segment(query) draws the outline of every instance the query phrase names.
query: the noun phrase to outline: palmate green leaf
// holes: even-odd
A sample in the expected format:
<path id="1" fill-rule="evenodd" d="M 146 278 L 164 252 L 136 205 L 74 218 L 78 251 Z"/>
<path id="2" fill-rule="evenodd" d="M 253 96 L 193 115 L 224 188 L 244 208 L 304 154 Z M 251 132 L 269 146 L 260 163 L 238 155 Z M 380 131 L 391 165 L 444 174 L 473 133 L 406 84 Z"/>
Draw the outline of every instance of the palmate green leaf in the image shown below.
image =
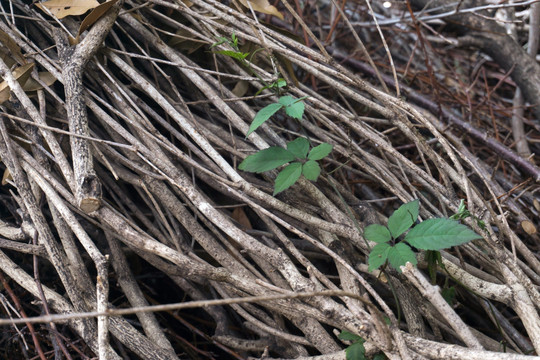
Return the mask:
<path id="1" fill-rule="evenodd" d="M 303 164 L 302 171 L 302 173 L 306 179 L 313 181 L 317 181 L 319 174 L 320 176 L 321 169 L 319 165 L 316 161 L 310 160 Z"/>
<path id="2" fill-rule="evenodd" d="M 373 247 L 369 255 L 368 260 L 368 271 L 372 271 L 377 269 L 385 263 L 388 257 L 388 254 L 392 246 L 385 242 L 386 243 L 380 243 Z"/>
<path id="3" fill-rule="evenodd" d="M 411 262 L 415 266 L 417 263 L 416 256 L 410 247 L 406 243 L 401 242 L 392 247 L 388 252 L 388 260 L 390 264 L 399 272 L 401 272 L 400 266 L 404 266 L 407 262 Z"/>
<path id="4" fill-rule="evenodd" d="M 256 115 L 252 123 L 251 124 L 246 136 L 247 137 L 278 111 L 284 106 L 278 103 L 274 103 L 269 105 L 268 105 L 260 110 Z"/>
<path id="5" fill-rule="evenodd" d="M 294 160 L 295 156 L 287 150 L 280 147 L 271 147 L 260 151 L 247 157 L 243 162 L 239 164 L 238 168 L 244 171 L 260 173 L 274 169 L 289 162 Z"/>
<path id="6" fill-rule="evenodd" d="M 414 201 L 401 205 L 390 217 L 388 221 L 388 227 L 392 236 L 395 238 L 397 238 L 402 234 L 414 224 L 418 217 L 419 207 L 419 200 L 414 200 Z"/>
<path id="7" fill-rule="evenodd" d="M 365 356 L 365 348 L 363 342 L 364 341 L 358 341 L 349 346 L 345 351 L 346 353 L 346 360 L 368 360 Z"/>
<path id="8" fill-rule="evenodd" d="M 302 172 L 302 164 L 298 162 L 293 162 L 287 166 L 280 172 L 276 178 L 274 187 L 274 191 L 273 196 L 285 190 L 294 184 L 299 178 Z"/>
<path id="9" fill-rule="evenodd" d="M 333 146 L 327 143 L 323 143 L 315 147 L 309 152 L 308 157 L 309 160 L 316 160 L 314 161 L 320 160 L 329 155 L 333 148 Z"/>
<path id="10" fill-rule="evenodd" d="M 444 218 L 427 219 L 409 231 L 404 240 L 416 248 L 424 250 L 440 250 L 463 244 L 475 239 L 483 238 L 466 226 L 456 221 Z"/>
<path id="11" fill-rule="evenodd" d="M 377 224 L 373 224 L 368 226 L 364 229 L 364 237 L 368 240 L 373 241 L 379 243 L 383 243 L 388 242 L 391 240 L 391 236 L 389 231 L 387 227 Z"/>
<path id="12" fill-rule="evenodd" d="M 279 103 L 283 105 L 287 114 L 288 115 L 299 120 L 301 120 L 305 109 L 305 105 L 301 99 L 296 99 L 290 96 L 283 96 L 279 98 Z"/>
<path id="13" fill-rule="evenodd" d="M 288 143 L 287 144 L 287 150 L 297 157 L 297 158 L 302 159 L 306 158 L 307 154 L 309 150 L 309 142 L 306 138 L 302 137 L 298 137 L 298 138 Z"/>

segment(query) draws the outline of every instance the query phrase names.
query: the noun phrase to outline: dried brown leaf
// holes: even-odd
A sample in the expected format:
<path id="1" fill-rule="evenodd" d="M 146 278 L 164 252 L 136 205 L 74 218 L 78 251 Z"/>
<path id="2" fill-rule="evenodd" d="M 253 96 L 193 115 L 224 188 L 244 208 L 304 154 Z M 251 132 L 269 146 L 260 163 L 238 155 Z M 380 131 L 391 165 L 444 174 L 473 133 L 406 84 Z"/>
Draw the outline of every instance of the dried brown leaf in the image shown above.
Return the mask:
<path id="1" fill-rule="evenodd" d="M 266 14 L 273 15 L 281 19 L 282 20 L 284 19 L 283 15 L 277 10 L 277 8 L 272 5 L 267 1 L 269 0 L 240 0 L 241 4 L 247 8 L 252 7 L 254 11 L 260 12 Z"/>
<path id="2" fill-rule="evenodd" d="M 248 230 L 253 228 L 251 223 L 244 210 L 242 207 L 238 207 L 234 209 L 232 214 L 231 217 L 235 220 L 241 225 L 244 230 Z"/>
<path id="3" fill-rule="evenodd" d="M 23 90 L 28 91 L 36 91 L 44 88 L 43 87 L 38 81 L 37 81 L 32 78 L 29 78 L 23 86 Z M 39 77 L 42 83 L 43 83 L 47 86 L 51 86 L 57 79 L 49 72 L 39 72 Z"/>
<path id="4" fill-rule="evenodd" d="M 237 82 L 235 86 L 232 90 L 232 92 L 235 96 L 239 97 L 243 97 L 247 92 L 249 88 L 249 82 L 244 80 L 241 80 Z"/>
<path id="5" fill-rule="evenodd" d="M 10 53 L 7 49 L 6 47 L 1 47 L 0 45 L 0 57 L 6 64 L 9 68 L 10 68 L 17 63 L 17 62 Z"/>
<path id="6" fill-rule="evenodd" d="M 13 76 L 17 79 L 19 83 L 23 86 L 29 78 L 34 65 L 33 63 L 30 63 L 17 68 L 13 72 Z M 0 83 L 0 104 L 8 100 L 10 96 L 10 90 L 9 86 L 5 80 Z"/>
<path id="7" fill-rule="evenodd" d="M 85 13 L 89 10 L 96 8 L 101 4 L 96 0 L 52 0 L 36 4 L 42 11 L 47 12 L 44 8 L 46 8 L 51 14 L 55 16 L 59 19 L 61 19 L 67 16 L 72 16 L 81 15 Z"/>
<path id="8" fill-rule="evenodd" d="M 26 64 L 27 62 L 22 53 L 21 54 L 21 49 L 16 43 L 8 34 L 3 31 L 0 30 L 0 43 L 6 47 L 9 51 L 12 57 L 20 64 Z"/>
<path id="9" fill-rule="evenodd" d="M 106 13 L 118 0 L 109 0 L 94 8 L 90 14 L 85 17 L 81 24 L 79 29 L 78 36 L 81 34 L 92 25 Z"/>
<path id="10" fill-rule="evenodd" d="M 6 169 L 3 174 L 2 180 L 1 181 L 1 185 L 4 186 L 9 183 L 7 182 L 13 180 L 11 175 L 9 169 Z"/>
<path id="11" fill-rule="evenodd" d="M 188 51 L 188 55 L 194 52 L 204 45 L 205 45 L 205 42 L 195 39 L 192 33 L 185 29 L 178 29 L 176 32 L 176 36 L 172 38 L 168 41 L 168 45 L 182 51 Z"/>

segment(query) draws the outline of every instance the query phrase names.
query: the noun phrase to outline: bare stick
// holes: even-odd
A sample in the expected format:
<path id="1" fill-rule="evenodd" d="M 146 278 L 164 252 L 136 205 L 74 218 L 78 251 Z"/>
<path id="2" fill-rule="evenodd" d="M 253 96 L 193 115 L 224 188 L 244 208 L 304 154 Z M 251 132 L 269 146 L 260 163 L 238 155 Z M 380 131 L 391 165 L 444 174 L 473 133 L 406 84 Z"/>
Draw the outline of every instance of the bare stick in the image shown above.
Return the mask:
<path id="1" fill-rule="evenodd" d="M 55 35 L 59 56 L 63 65 L 63 74 L 66 98 L 66 107 L 70 131 L 78 135 L 89 136 L 88 119 L 83 93 L 83 72 L 86 64 L 97 51 L 113 25 L 123 2 L 120 1 L 110 9 L 106 15 L 96 22 L 82 42 L 73 48 L 69 46 L 67 35 L 60 30 L 55 30 Z M 79 208 L 88 213 L 98 210 L 101 205 L 101 184 L 93 168 L 93 158 L 89 144 L 87 140 L 79 137 L 71 137 L 70 139 L 76 188 L 76 196 Z"/>
<path id="2" fill-rule="evenodd" d="M 434 306 L 467 345 L 474 349 L 483 349 L 482 345 L 479 342 L 469 328 L 450 306 L 442 296 L 439 291 L 439 287 L 431 285 L 420 272 L 420 271 L 409 262 L 406 265 L 401 267 L 403 273 L 409 280 Z"/>

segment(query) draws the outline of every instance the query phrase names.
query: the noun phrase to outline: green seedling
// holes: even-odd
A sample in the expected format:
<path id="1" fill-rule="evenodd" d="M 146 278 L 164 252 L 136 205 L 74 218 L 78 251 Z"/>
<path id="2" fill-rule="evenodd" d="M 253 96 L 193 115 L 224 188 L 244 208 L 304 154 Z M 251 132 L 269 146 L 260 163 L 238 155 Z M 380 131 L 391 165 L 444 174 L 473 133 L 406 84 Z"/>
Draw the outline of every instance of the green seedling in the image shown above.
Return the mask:
<path id="1" fill-rule="evenodd" d="M 279 93 L 281 89 L 287 86 L 287 82 L 282 78 L 280 78 L 275 81 L 263 87 L 256 92 L 255 96 L 258 96 L 260 93 L 266 89 L 269 89 L 276 93 Z"/>
<path id="2" fill-rule="evenodd" d="M 227 44 L 237 51 L 239 51 L 238 43 L 238 39 L 235 33 L 233 32 L 230 39 L 225 37 L 219 37 L 217 42 L 213 43 L 210 48 L 214 48 L 215 47 L 226 43 Z"/>
<path id="3" fill-rule="evenodd" d="M 469 217 L 473 218 L 481 229 L 484 230 L 486 229 L 484 221 L 481 220 L 477 217 L 470 213 L 470 211 L 466 208 L 465 203 L 463 199 L 461 199 L 458 209 L 457 213 L 451 216 L 450 215 L 450 219 L 457 220 L 463 220 Z"/>
<path id="4" fill-rule="evenodd" d="M 287 164 L 278 174 L 275 181 L 274 190 L 274 196 L 293 185 L 302 176 L 311 181 L 316 181 L 321 173 L 321 169 L 318 161 L 327 156 L 332 150 L 332 145 L 323 143 L 311 149 L 309 140 L 302 136 L 288 143 L 286 148 L 274 147 L 267 148 L 249 156 L 237 167 L 241 170 L 258 173 L 272 170 Z M 287 95 L 279 97 L 278 102 L 270 104 L 258 111 L 251 124 L 246 135 L 246 138 L 279 111 L 283 109 L 287 115 L 301 121 L 305 110 L 305 105 L 303 101 L 306 97 L 296 98 Z M 239 61 L 260 79 L 264 86 L 257 94 L 266 89 L 270 89 L 278 94 L 287 84 L 285 80 L 276 76 L 277 80 L 269 84 L 263 81 L 261 77 L 253 71 L 247 58 L 251 54 L 241 52 L 238 43 L 238 39 L 233 31 L 231 38 L 221 37 L 210 47 L 227 44 L 234 50 L 221 50 L 215 52 L 230 57 Z"/>
<path id="5" fill-rule="evenodd" d="M 365 349 L 364 344 L 365 340 L 359 336 L 354 334 L 347 331 L 343 331 L 338 335 L 339 339 L 349 341 L 353 343 L 347 347 L 345 351 L 346 355 L 346 360 L 368 360 L 365 354 Z M 379 353 L 373 356 L 372 360 L 382 360 L 386 359 L 385 354 Z"/>
<path id="6" fill-rule="evenodd" d="M 327 143 L 323 143 L 309 150 L 310 148 L 309 140 L 303 137 L 300 137 L 288 143 L 286 149 L 279 147 L 271 147 L 260 151 L 247 157 L 238 167 L 241 170 L 259 173 L 275 169 L 285 164 L 289 163 L 286 167 L 282 169 L 276 178 L 274 188 L 274 196 L 293 185 L 303 175 L 307 180 L 316 181 L 320 175 L 321 169 L 318 161 L 327 156 L 332 150 L 333 146 Z M 294 119 L 301 120 L 305 109 L 305 105 L 303 101 L 306 97 L 296 99 L 291 96 L 282 96 L 277 103 L 270 104 L 260 110 L 256 115 L 248 130 L 246 137 L 256 130 L 276 113 L 283 108 L 286 114 Z"/>
<path id="7" fill-rule="evenodd" d="M 305 105 L 303 101 L 306 97 L 296 99 L 291 96 L 283 96 L 279 98 L 278 103 L 273 103 L 268 105 L 260 110 L 256 115 L 246 135 L 247 138 L 250 134 L 254 131 L 260 127 L 260 126 L 281 109 L 284 109 L 287 115 L 292 117 L 298 120 L 301 120 L 305 109 Z"/>
<path id="8" fill-rule="evenodd" d="M 223 50 L 215 51 L 216 53 L 231 57 L 238 60 L 242 62 L 251 54 L 249 53 L 245 53 L 240 51 L 238 44 L 238 39 L 233 31 L 230 39 L 225 37 L 219 37 L 217 42 L 211 45 L 211 48 L 224 44 L 228 44 L 233 50 Z"/>
<path id="9" fill-rule="evenodd" d="M 411 247 L 422 250 L 429 250 L 436 251 L 463 244 L 482 237 L 469 228 L 455 220 L 447 218 L 439 218 L 429 219 L 413 226 L 418 217 L 419 209 L 419 201 L 415 200 L 399 207 L 389 218 L 387 226 L 376 224 L 369 225 L 364 230 L 364 237 L 368 240 L 378 243 L 371 250 L 368 260 L 369 272 L 377 269 L 388 262 L 396 270 L 401 271 L 400 267 L 409 262 L 416 266 L 417 262 L 416 257 Z M 405 233 L 402 242 L 397 239 Z"/>
<path id="10" fill-rule="evenodd" d="M 227 56 L 235 59 L 239 61 L 241 65 L 245 67 L 251 74 L 257 77 L 264 86 L 255 94 L 255 96 L 259 95 L 263 90 L 268 89 L 272 90 L 274 93 L 278 94 L 282 93 L 280 89 L 286 86 L 287 84 L 285 80 L 279 76 L 279 72 L 275 69 L 276 73 L 274 75 L 277 80 L 269 83 L 262 78 L 251 66 L 253 58 L 259 51 L 263 51 L 265 49 L 260 48 L 250 53 L 241 51 L 239 44 L 239 40 L 235 33 L 233 32 L 230 38 L 223 37 L 219 37 L 217 42 L 213 43 L 210 48 L 213 48 L 226 43 L 233 50 L 222 50 L 214 51 L 215 53 Z"/>
<path id="11" fill-rule="evenodd" d="M 347 347 L 345 351 L 347 360 L 367 360 L 365 353 L 365 349 L 364 344 L 365 340 L 359 336 L 354 334 L 347 331 L 343 331 L 338 335 L 339 339 L 349 341 L 353 343 Z"/>
<path id="12" fill-rule="evenodd" d="M 316 181 L 321 171 L 318 161 L 327 156 L 332 150 L 332 144 L 323 143 L 311 149 L 309 142 L 306 138 L 300 137 L 288 143 L 287 144 L 287 149 L 275 146 L 267 148 L 249 156 L 237 167 L 244 171 L 259 173 L 272 170 L 288 163 L 290 163 L 281 170 L 275 180 L 274 195 L 292 186 L 302 175 L 307 179 L 312 181 Z"/>

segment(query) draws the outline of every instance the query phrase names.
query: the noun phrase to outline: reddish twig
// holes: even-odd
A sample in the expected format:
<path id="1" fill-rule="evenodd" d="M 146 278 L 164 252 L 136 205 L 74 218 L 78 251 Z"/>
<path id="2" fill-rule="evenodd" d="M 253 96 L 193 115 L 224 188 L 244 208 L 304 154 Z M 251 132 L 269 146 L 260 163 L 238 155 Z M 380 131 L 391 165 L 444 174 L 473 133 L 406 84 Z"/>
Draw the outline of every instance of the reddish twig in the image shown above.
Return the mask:
<path id="1" fill-rule="evenodd" d="M 536 166 L 520 156 L 510 149 L 491 137 L 486 136 L 485 132 L 476 128 L 469 123 L 464 121 L 458 116 L 454 115 L 451 111 L 432 100 L 427 98 L 423 95 L 418 93 L 410 87 L 402 83 L 399 85 L 407 99 L 435 114 L 439 113 L 439 108 L 442 119 L 454 125 L 482 144 L 488 147 L 495 153 L 503 159 L 509 162 L 524 172 L 527 176 L 531 176 L 536 182 L 540 182 L 540 169 Z M 376 76 L 374 71 L 369 65 L 355 59 L 350 58 L 345 60 L 349 65 L 366 74 L 372 76 Z M 345 56 L 330 46 L 327 47 L 328 52 L 338 59 L 345 59 Z M 394 85 L 394 79 L 387 75 L 381 74 L 382 78 L 387 85 L 393 87 Z"/>
<path id="2" fill-rule="evenodd" d="M 14 304 L 17 311 L 21 314 L 22 318 L 28 318 L 18 298 L 13 291 L 6 280 L 0 271 L 0 281 L 2 285 L 9 295 Z M 36 335 L 35 329 L 32 323 L 26 323 L 26 327 L 27 326 L 30 333 L 36 350 L 41 360 L 46 360 L 46 357 L 41 347 L 38 339 Z"/>

